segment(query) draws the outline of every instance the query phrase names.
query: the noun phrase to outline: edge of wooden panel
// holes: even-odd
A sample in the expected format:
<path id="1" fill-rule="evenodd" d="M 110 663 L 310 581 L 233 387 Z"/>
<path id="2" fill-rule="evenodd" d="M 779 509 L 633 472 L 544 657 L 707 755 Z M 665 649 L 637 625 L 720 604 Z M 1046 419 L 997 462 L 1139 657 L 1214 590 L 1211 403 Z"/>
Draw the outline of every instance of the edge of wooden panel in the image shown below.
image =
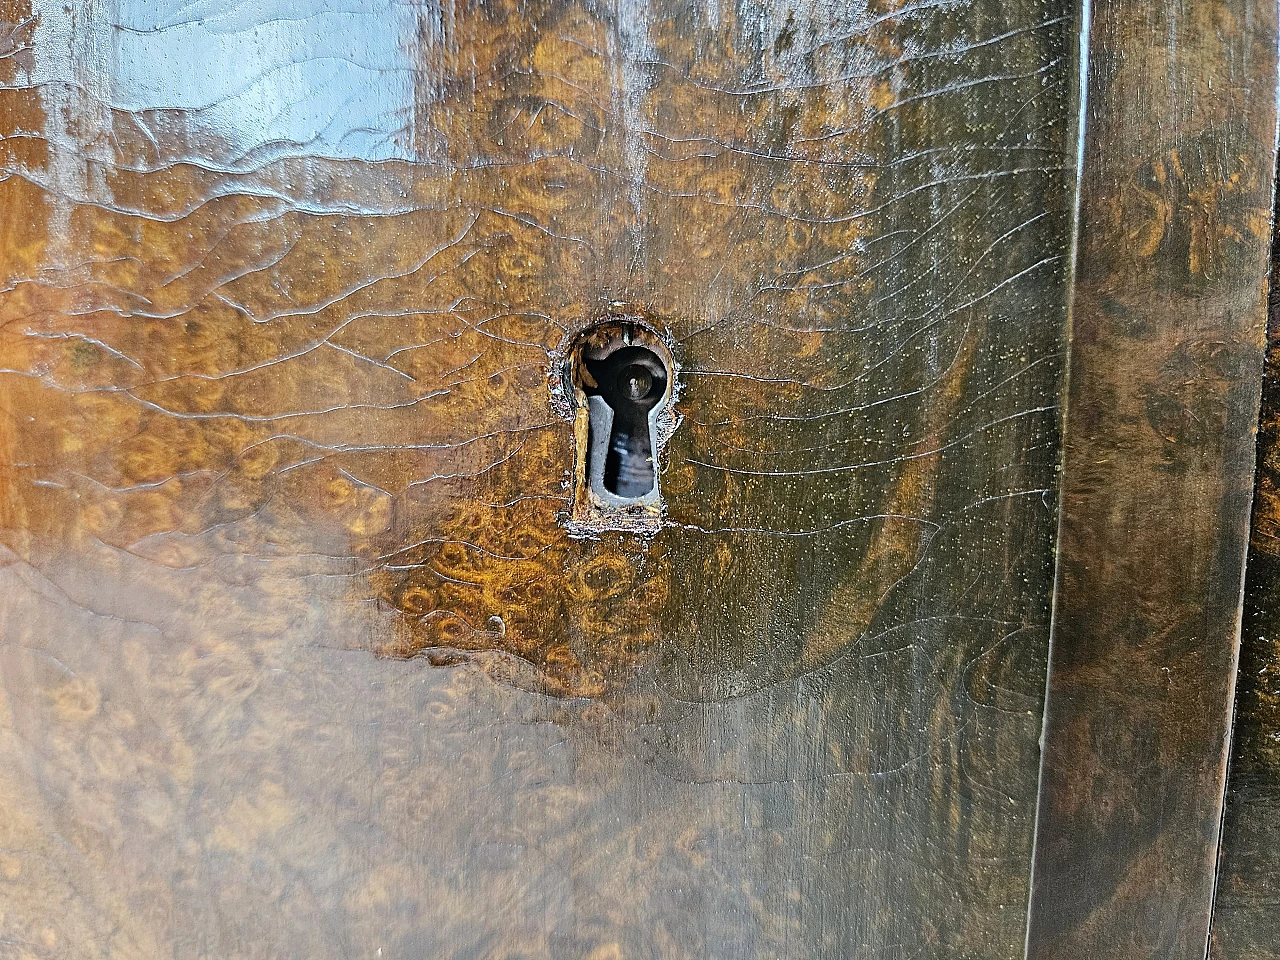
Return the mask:
<path id="1" fill-rule="evenodd" d="M 1041 960 L 1204 957 L 1211 917 L 1239 636 L 1263 356 L 1276 134 L 1277 8 L 1255 0 L 1204 3 L 1173 0 L 1084 0 L 1081 138 L 1077 231 L 1063 443 L 1062 496 L 1038 817 L 1026 955 Z"/>

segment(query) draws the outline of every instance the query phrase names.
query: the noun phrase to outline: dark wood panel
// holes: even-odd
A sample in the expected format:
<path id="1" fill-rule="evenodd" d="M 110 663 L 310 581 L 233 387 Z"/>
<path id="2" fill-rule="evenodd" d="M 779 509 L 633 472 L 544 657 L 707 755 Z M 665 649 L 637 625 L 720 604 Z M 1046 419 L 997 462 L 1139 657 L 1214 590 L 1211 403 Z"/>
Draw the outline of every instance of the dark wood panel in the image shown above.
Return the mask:
<path id="1" fill-rule="evenodd" d="M 1023 950 L 1048 629 L 1072 169 L 1076 25 L 1068 2 L 654 3 L 75 3 L 6 4 L 4 146 L 0 393 L 5 561 L 0 606 L 0 899 L 6 948 L 37 957 L 837 958 L 1016 958 Z M 608 313 L 644 321 L 669 344 L 679 385 L 660 478 L 665 510 L 657 533 L 571 537 L 575 398 L 550 389 L 572 333 Z"/>
<path id="2" fill-rule="evenodd" d="M 1235 717 L 1211 941 L 1213 960 L 1269 960 L 1280 956 L 1280 664 L 1280 285 L 1275 281 L 1280 260 L 1280 244 L 1273 238 L 1268 320 L 1268 348 L 1263 387 L 1250 547 L 1248 557 Z"/>
<path id="3" fill-rule="evenodd" d="M 1275 6 L 1243 0 L 1225 3 L 1121 2 L 1093 4 L 1068 391 L 1061 525 L 1029 955 L 1038 958 L 1202 958 L 1208 935 L 1236 657 L 1262 351 L 1275 125 Z"/>
<path id="4" fill-rule="evenodd" d="M 1253 549 L 1249 561 L 1237 707 L 1223 831 L 1218 885 L 1214 907 L 1210 956 L 1217 960 L 1270 960 L 1280 956 L 1280 814 L 1280 707 L 1280 691 L 1276 676 L 1280 669 L 1276 625 L 1280 612 L 1276 599 L 1280 593 L 1280 560 L 1271 552 Z"/>

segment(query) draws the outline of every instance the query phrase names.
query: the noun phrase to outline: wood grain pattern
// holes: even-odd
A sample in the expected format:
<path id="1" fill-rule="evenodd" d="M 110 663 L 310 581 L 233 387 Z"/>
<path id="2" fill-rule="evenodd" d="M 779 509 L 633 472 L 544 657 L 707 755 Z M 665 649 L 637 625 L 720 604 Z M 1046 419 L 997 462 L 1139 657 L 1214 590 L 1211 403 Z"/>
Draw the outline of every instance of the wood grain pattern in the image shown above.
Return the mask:
<path id="1" fill-rule="evenodd" d="M 1268 296 L 1268 348 L 1264 375 L 1250 546 L 1247 564 L 1240 661 L 1217 888 L 1211 929 L 1210 958 L 1221 960 L 1243 957 L 1264 960 L 1280 957 L 1280 787 L 1280 587 L 1280 283 L 1276 283 L 1280 262 L 1280 243 L 1273 237 L 1271 283 Z"/>
<path id="2" fill-rule="evenodd" d="M 1015 958 L 1023 947 L 1047 638 L 1073 138 L 1071 6 L 1057 1 L 829 4 L 529 3 L 93 3 L 6 5 L 3 101 L 5 226 L 0 324 L 4 558 L 0 632 L 0 954 L 23 957 L 815 958 Z M 670 337 L 681 382 L 662 477 L 666 519 L 657 535 L 574 539 L 565 530 L 574 435 L 547 383 L 556 345 L 614 300 L 632 305 Z"/>
<path id="3" fill-rule="evenodd" d="M 1107 957 L 1202 958 L 1208 937 L 1237 647 L 1262 349 L 1275 135 L 1276 9 L 1259 3 L 1117 2 L 1093 4 L 1067 410 L 1062 511 L 1029 956 L 1054 959 Z"/>

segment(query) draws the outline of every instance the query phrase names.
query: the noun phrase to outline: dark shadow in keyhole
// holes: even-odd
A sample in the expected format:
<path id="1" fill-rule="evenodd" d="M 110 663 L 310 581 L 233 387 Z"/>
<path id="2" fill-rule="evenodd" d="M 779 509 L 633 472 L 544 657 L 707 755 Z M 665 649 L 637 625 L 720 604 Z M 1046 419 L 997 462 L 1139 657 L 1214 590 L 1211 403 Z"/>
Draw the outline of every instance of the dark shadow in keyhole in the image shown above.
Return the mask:
<path id="1" fill-rule="evenodd" d="M 666 393 L 667 371 L 662 361 L 653 351 L 637 346 L 626 346 L 599 360 L 586 359 L 586 368 L 596 386 L 586 388 L 586 394 L 598 396 L 612 409 L 613 417 L 603 477 L 604 488 L 620 498 L 640 498 L 655 487 L 655 470 L 649 414 Z M 588 442 L 590 450 L 596 444 L 593 436 Z M 590 428 L 597 429 L 594 416 Z"/>

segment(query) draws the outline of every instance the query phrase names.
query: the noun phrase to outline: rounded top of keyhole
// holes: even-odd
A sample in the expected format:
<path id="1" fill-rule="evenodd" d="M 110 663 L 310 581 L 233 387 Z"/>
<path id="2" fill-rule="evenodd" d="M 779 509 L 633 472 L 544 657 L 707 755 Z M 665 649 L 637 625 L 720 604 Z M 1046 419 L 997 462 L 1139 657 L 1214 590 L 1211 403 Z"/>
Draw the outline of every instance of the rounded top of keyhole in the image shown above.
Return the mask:
<path id="1" fill-rule="evenodd" d="M 588 356 L 583 358 L 590 380 L 583 384 L 585 392 L 600 395 L 618 418 L 629 419 L 637 416 L 641 419 L 662 402 L 667 389 L 668 375 L 664 361 L 653 351 L 640 345 L 626 345 L 599 359 Z"/>
<path id="2" fill-rule="evenodd" d="M 622 368 L 618 378 L 620 392 L 626 398 L 634 402 L 640 401 L 648 396 L 653 386 L 653 375 L 647 367 L 639 363 L 631 363 Z"/>

